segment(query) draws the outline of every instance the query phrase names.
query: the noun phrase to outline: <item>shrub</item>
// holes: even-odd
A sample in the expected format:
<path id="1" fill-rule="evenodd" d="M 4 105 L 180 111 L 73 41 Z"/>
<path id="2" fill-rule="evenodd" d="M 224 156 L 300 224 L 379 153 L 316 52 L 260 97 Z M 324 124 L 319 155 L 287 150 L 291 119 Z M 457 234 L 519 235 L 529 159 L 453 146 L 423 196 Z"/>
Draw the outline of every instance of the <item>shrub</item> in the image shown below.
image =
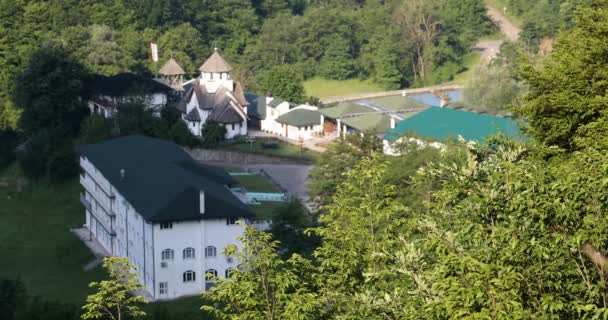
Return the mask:
<path id="1" fill-rule="evenodd" d="M 84 120 L 81 129 L 81 133 L 77 143 L 82 144 L 91 144 L 103 141 L 110 138 L 112 135 L 112 125 L 111 121 L 106 119 L 102 116 L 95 114 L 93 114 Z"/>
<path id="2" fill-rule="evenodd" d="M 201 131 L 203 141 L 202 142 L 203 147 L 208 148 L 214 148 L 218 146 L 220 142 L 224 140 L 226 133 L 226 128 L 220 124 L 214 121 L 207 121 L 204 125 Z"/>
<path id="3" fill-rule="evenodd" d="M 194 147 L 199 144 L 198 139 L 193 135 L 184 122 L 178 119 L 171 127 L 168 134 L 169 138 L 170 139 L 177 144 L 184 146 L 190 147 L 190 148 Z"/>
<path id="4" fill-rule="evenodd" d="M 15 160 L 15 154 L 14 150 L 18 144 L 19 138 L 18 134 L 14 130 L 10 129 L 0 129 L 0 168 L 8 165 Z"/>
<path id="5" fill-rule="evenodd" d="M 74 177 L 78 174 L 79 170 L 78 156 L 75 151 L 72 141 L 67 141 L 53 152 L 47 163 L 48 174 L 51 179 L 57 181 L 62 181 Z"/>
<path id="6" fill-rule="evenodd" d="M 24 144 L 20 145 L 16 153 L 16 157 L 19 165 L 24 173 L 28 178 L 35 179 L 41 178 L 46 174 L 47 166 L 47 160 L 52 153 L 52 147 L 55 141 L 47 130 L 41 130 L 30 137 Z"/>

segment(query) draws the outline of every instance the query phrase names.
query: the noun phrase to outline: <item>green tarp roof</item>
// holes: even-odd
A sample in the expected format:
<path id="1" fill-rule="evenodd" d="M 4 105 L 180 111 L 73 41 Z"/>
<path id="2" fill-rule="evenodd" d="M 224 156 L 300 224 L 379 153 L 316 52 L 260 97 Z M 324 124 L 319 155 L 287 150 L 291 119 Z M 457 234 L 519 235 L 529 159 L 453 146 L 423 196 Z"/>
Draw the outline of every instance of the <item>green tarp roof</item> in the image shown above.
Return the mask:
<path id="1" fill-rule="evenodd" d="M 412 109 L 425 109 L 429 107 L 425 104 L 411 98 L 399 96 L 388 96 L 384 97 L 367 99 L 366 100 L 387 110 L 392 111 L 396 111 Z"/>
<path id="2" fill-rule="evenodd" d="M 518 139 L 523 139 L 524 137 L 516 122 L 511 119 L 446 108 L 435 107 L 431 107 L 408 118 L 398 123 L 395 129 L 390 129 L 388 134 L 383 138 L 387 140 L 393 141 L 406 134 L 410 133 L 423 138 L 429 138 L 438 141 L 442 141 L 460 136 L 467 140 L 471 140 L 484 142 L 486 137 L 495 135 L 501 132 L 508 136 Z"/>
<path id="3" fill-rule="evenodd" d="M 373 113 L 342 119 L 341 122 L 346 125 L 359 131 L 373 134 L 386 133 L 390 126 L 390 116 L 385 114 Z"/>
<path id="4" fill-rule="evenodd" d="M 357 113 L 372 112 L 370 108 L 363 106 L 350 102 L 341 102 L 338 106 L 326 108 L 319 109 L 319 112 L 325 116 L 336 119 L 341 117 L 345 115 Z"/>
<path id="5" fill-rule="evenodd" d="M 299 127 L 301 126 L 314 125 L 320 125 L 320 112 L 306 109 L 294 109 L 282 115 L 276 119 L 277 122 Z"/>
<path id="6" fill-rule="evenodd" d="M 254 215 L 249 208 L 236 197 L 226 186 L 238 183 L 221 168 L 197 163 L 183 150 L 172 142 L 136 135 L 132 135 L 81 147 L 80 151 L 126 199 L 146 221 L 153 222 L 249 217 Z M 205 194 L 205 214 L 200 213 L 200 190 Z M 125 170 L 124 180 L 121 176 L 121 170 Z"/>

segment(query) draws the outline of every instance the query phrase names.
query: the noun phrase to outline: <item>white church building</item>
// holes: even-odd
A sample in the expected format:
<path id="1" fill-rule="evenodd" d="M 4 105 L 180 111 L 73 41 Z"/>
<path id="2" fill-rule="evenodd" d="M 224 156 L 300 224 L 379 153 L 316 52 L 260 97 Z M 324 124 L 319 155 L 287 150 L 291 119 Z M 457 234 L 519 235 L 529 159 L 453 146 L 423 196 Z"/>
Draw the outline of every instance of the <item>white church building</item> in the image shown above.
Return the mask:
<path id="1" fill-rule="evenodd" d="M 184 92 L 183 96 L 177 107 L 188 127 L 194 135 L 201 136 L 201 130 L 207 121 L 215 121 L 226 128 L 225 138 L 228 139 L 247 134 L 247 108 L 249 104 L 245 98 L 243 89 L 239 82 L 234 80 L 231 74 L 232 68 L 220 55 L 216 50 L 199 68 L 200 76 L 182 84 Z M 163 77 L 169 76 L 162 74 Z"/>
<path id="2" fill-rule="evenodd" d="M 136 268 L 149 300 L 161 300 L 199 294 L 214 284 L 209 274 L 228 278 L 232 269 L 237 267 L 237 262 L 231 257 L 224 255 L 225 248 L 230 245 L 241 246 L 237 238 L 243 233 L 243 227 L 236 222 L 250 223 L 255 214 L 228 189 L 237 182 L 221 168 L 197 163 L 183 150 L 174 144 L 163 140 L 136 135 L 119 138 L 81 147 L 80 165 L 82 169 L 79 181 L 84 189 L 79 199 L 85 208 L 86 220 L 85 226 L 106 251 L 108 255 L 126 257 Z"/>

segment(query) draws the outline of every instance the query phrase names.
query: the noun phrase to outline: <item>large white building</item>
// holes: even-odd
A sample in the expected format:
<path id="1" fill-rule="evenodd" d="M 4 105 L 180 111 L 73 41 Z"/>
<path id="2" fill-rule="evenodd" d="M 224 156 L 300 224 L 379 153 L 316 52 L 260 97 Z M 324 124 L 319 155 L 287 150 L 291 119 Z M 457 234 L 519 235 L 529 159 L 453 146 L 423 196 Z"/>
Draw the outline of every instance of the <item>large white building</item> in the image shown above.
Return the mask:
<path id="1" fill-rule="evenodd" d="M 318 111 L 318 107 L 305 104 L 301 105 L 295 105 L 279 98 L 269 97 L 263 97 L 258 107 L 258 111 L 261 115 L 260 126 L 260 130 L 293 140 L 297 140 L 301 139 L 306 140 L 312 138 L 316 135 L 320 135 L 323 131 L 322 120 L 322 116 Z"/>
<path id="2" fill-rule="evenodd" d="M 128 136 L 82 147 L 80 161 L 82 169 L 80 181 L 84 189 L 80 199 L 86 209 L 86 227 L 105 249 L 109 255 L 125 257 L 135 266 L 149 298 L 153 300 L 166 299 L 198 294 L 208 289 L 214 283 L 205 275 L 209 273 L 228 278 L 230 270 L 237 267 L 237 262 L 224 254 L 225 248 L 230 245 L 241 246 L 237 238 L 244 230 L 236 221 L 249 222 L 253 214 L 228 188 L 237 182 L 221 168 L 199 164 L 175 144 L 166 141 L 140 136 Z"/>
<path id="3" fill-rule="evenodd" d="M 226 128 L 225 138 L 228 139 L 247 134 L 247 108 L 249 104 L 245 98 L 243 89 L 239 82 L 234 80 L 231 74 L 232 68 L 220 55 L 217 50 L 199 67 L 200 77 L 181 84 L 185 91 L 181 100 L 176 107 L 182 114 L 182 118 L 194 135 L 201 136 L 201 130 L 207 121 L 215 121 Z"/>

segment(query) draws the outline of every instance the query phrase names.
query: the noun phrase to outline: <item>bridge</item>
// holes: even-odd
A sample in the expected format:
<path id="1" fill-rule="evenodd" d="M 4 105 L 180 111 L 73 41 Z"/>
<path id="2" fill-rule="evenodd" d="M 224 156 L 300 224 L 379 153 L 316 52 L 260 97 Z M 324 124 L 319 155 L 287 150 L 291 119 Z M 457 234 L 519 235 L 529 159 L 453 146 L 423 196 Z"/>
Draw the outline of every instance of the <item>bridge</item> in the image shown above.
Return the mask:
<path id="1" fill-rule="evenodd" d="M 447 95 L 447 91 L 461 90 L 464 86 L 453 84 L 441 85 L 418 88 L 407 89 L 372 93 L 354 94 L 350 95 L 325 97 L 320 99 L 321 103 L 325 104 L 329 104 L 350 101 L 393 96 L 405 96 L 428 93 L 436 95 L 443 100 Z"/>

